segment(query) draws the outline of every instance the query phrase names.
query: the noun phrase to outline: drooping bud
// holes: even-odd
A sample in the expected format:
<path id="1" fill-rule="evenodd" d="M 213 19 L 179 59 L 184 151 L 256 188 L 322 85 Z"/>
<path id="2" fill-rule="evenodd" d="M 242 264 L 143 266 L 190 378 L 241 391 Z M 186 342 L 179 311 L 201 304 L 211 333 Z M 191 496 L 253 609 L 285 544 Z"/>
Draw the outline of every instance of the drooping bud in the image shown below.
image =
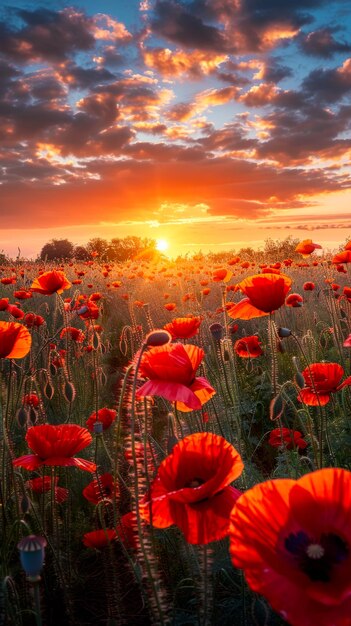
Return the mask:
<path id="1" fill-rule="evenodd" d="M 18 424 L 21 428 L 24 428 L 27 424 L 29 416 L 28 411 L 26 407 L 21 407 L 18 411 L 16 416 Z"/>
<path id="2" fill-rule="evenodd" d="M 301 372 L 298 371 L 295 375 L 294 378 L 295 382 L 300 389 L 303 389 L 305 386 L 305 381 L 303 376 Z"/>
<path id="3" fill-rule="evenodd" d="M 285 327 L 280 327 L 279 329 L 278 327 L 277 333 L 280 338 L 285 338 L 291 335 L 291 330 Z"/>
<path id="4" fill-rule="evenodd" d="M 48 381 L 45 386 L 44 389 L 44 394 L 48 400 L 51 400 L 53 398 L 54 394 L 54 389 L 50 381 Z"/>
<path id="5" fill-rule="evenodd" d="M 218 341 L 222 339 L 224 331 L 224 330 L 223 326 L 219 323 L 214 323 L 210 325 L 209 329 L 214 339 Z"/>
<path id="6" fill-rule="evenodd" d="M 63 387 L 63 394 L 66 400 L 70 403 L 72 403 L 75 397 L 76 393 L 75 387 L 74 386 L 72 382 L 66 380 Z"/>
<path id="7" fill-rule="evenodd" d="M 152 331 L 147 335 L 145 339 L 145 343 L 147 346 L 154 347 L 165 345 L 171 342 L 172 338 L 171 334 L 167 330 L 163 329 L 157 329 Z"/>

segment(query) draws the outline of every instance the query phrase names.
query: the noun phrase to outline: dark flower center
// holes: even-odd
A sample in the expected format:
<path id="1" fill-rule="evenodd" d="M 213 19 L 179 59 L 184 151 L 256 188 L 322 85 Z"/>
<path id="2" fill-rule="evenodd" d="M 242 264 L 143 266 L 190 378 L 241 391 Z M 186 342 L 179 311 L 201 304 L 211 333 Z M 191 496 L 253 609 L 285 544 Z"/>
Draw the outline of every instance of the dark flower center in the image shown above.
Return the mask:
<path id="1" fill-rule="evenodd" d="M 191 488 L 195 488 L 201 486 L 205 482 L 203 479 L 196 477 L 186 483 L 185 487 Z"/>
<path id="2" fill-rule="evenodd" d="M 287 551 L 292 554 L 299 567 L 312 581 L 329 582 L 331 578 L 333 567 L 343 562 L 349 555 L 349 546 L 343 539 L 334 533 L 322 534 L 318 541 L 310 537 L 303 531 L 299 531 L 296 533 L 292 533 L 286 537 L 284 544 Z"/>

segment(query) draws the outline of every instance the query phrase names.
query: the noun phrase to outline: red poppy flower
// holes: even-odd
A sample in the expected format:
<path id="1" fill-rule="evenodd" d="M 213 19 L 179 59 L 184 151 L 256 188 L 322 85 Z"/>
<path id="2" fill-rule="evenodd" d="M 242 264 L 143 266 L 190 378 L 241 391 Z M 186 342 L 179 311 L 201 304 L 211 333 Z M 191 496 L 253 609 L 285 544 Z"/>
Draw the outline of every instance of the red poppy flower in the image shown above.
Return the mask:
<path id="1" fill-rule="evenodd" d="M 283 428 L 278 428 L 271 431 L 270 434 L 268 443 L 273 447 L 285 447 L 289 450 L 296 448 L 304 449 L 308 446 L 307 442 L 303 439 L 302 435 L 299 431 L 295 431 L 285 427 L 281 427 Z"/>
<path id="2" fill-rule="evenodd" d="M 97 411 L 97 414 L 95 410 L 86 421 L 86 426 L 92 433 L 94 430 L 94 424 L 97 422 L 101 422 L 103 425 L 103 430 L 108 429 L 116 418 L 117 415 L 116 410 L 106 408 L 102 408 Z"/>
<path id="3" fill-rule="evenodd" d="M 292 280 L 287 276 L 283 274 L 256 274 L 245 279 L 236 285 L 236 290 L 241 290 L 247 297 L 231 307 L 228 311 L 228 315 L 234 319 L 249 319 L 266 315 L 273 312 L 279 308 L 284 304 L 285 297 L 291 288 Z"/>
<path id="4" fill-rule="evenodd" d="M 256 592 L 265 596 L 275 610 L 292 626 L 351 626 L 351 473 L 342 469 L 327 468 L 308 474 L 298 480 L 282 479 L 268 481 L 257 485 L 243 494 L 232 509 L 230 531 L 230 554 L 235 566 L 243 569 L 249 586 Z"/>
<path id="5" fill-rule="evenodd" d="M 176 304 L 174 303 L 166 303 L 164 306 L 165 309 L 169 311 L 173 311 L 176 307 Z"/>
<path id="6" fill-rule="evenodd" d="M 28 394 L 24 395 L 22 400 L 23 404 L 28 405 L 29 405 L 35 408 L 39 406 L 40 401 L 38 396 L 34 393 L 35 394 Z"/>
<path id="7" fill-rule="evenodd" d="M 15 322 L 10 322 L 0 321 L 0 358 L 9 358 L 13 359 L 22 358 L 27 355 L 30 349 L 32 340 L 29 331 L 22 325 Z"/>
<path id="8" fill-rule="evenodd" d="M 93 531 L 84 534 L 83 539 L 83 544 L 87 547 L 98 549 L 101 549 L 109 545 L 116 537 L 116 531 L 113 529 L 102 529 Z"/>
<path id="9" fill-rule="evenodd" d="M 74 341 L 78 343 L 80 343 L 84 341 L 85 337 L 84 333 L 79 329 L 74 327 L 66 327 L 61 331 L 60 336 L 61 340 L 62 339 L 67 335 Z"/>
<path id="10" fill-rule="evenodd" d="M 294 293 L 288 295 L 285 302 L 286 305 L 294 308 L 301 307 L 303 304 L 303 298 L 300 294 Z"/>
<path id="11" fill-rule="evenodd" d="M 117 538 L 122 542 L 127 549 L 136 549 L 138 545 L 137 536 L 137 525 L 136 516 L 134 512 L 130 512 L 125 514 L 121 517 L 120 522 L 117 526 L 116 529 Z"/>
<path id="12" fill-rule="evenodd" d="M 257 335 L 247 336 L 237 340 L 234 344 L 234 349 L 237 355 L 243 358 L 254 358 L 258 357 L 263 354 L 261 347 L 261 343 Z"/>
<path id="13" fill-rule="evenodd" d="M 19 291 L 15 291 L 13 295 L 14 295 L 15 298 L 20 300 L 23 299 L 29 299 L 33 297 L 33 295 L 31 291 L 21 290 L 17 290 Z"/>
<path id="14" fill-rule="evenodd" d="M 313 291 L 315 288 L 315 283 L 311 282 L 305 282 L 303 286 L 303 289 L 306 291 Z"/>
<path id="15" fill-rule="evenodd" d="M 351 250 L 347 249 L 335 255 L 332 260 L 332 263 L 339 264 L 346 263 L 350 263 L 351 261 Z"/>
<path id="16" fill-rule="evenodd" d="M 23 311 L 18 307 L 16 305 L 10 304 L 9 304 L 6 310 L 11 315 L 16 319 L 23 319 L 25 315 Z"/>
<path id="17" fill-rule="evenodd" d="M 51 491 L 52 483 L 52 478 L 49 476 L 43 476 L 26 481 L 25 485 L 29 489 L 35 493 L 41 495 Z M 54 497 L 56 502 L 61 503 L 68 499 L 68 489 L 58 486 L 58 482 L 59 478 L 55 476 L 54 485 Z"/>
<path id="18" fill-rule="evenodd" d="M 90 502 L 94 504 L 98 504 L 102 500 L 106 498 L 115 498 L 118 494 L 118 485 L 114 483 L 113 476 L 109 473 L 105 473 L 100 476 L 92 481 L 84 488 L 82 493 L 85 498 Z"/>
<path id="19" fill-rule="evenodd" d="M 198 334 L 201 321 L 201 317 L 183 317 L 179 318 L 175 318 L 169 323 L 164 326 L 164 329 L 168 331 L 172 336 L 173 339 L 181 338 L 186 339 L 194 336 Z"/>
<path id="20" fill-rule="evenodd" d="M 93 472 L 97 469 L 95 463 L 79 458 L 72 456 L 89 445 L 92 440 L 92 436 L 86 429 L 74 424 L 53 425 L 45 424 L 43 425 L 34 426 L 27 431 L 26 440 L 30 449 L 35 453 L 17 458 L 13 461 L 13 465 L 17 467 L 23 467 L 29 470 L 34 470 L 42 466 L 74 466 L 87 471 Z"/>
<path id="21" fill-rule="evenodd" d="M 83 305 L 79 304 L 78 306 L 77 313 L 81 319 L 87 320 L 91 320 L 96 319 L 99 317 L 99 308 L 93 301 L 87 300 Z"/>
<path id="22" fill-rule="evenodd" d="M 1 283 L 5 285 L 13 284 L 16 283 L 16 277 L 14 276 L 12 277 L 5 277 L 0 280 Z"/>
<path id="23" fill-rule="evenodd" d="M 216 393 L 207 380 L 202 377 L 196 377 L 196 372 L 204 356 L 204 351 L 196 346 L 190 344 L 186 345 L 179 344 L 166 344 L 159 347 L 155 347 L 144 353 L 141 362 L 140 371 L 141 375 L 151 379 L 137 390 L 137 397 L 158 395 L 176 403 L 176 408 L 182 411 L 197 410 Z"/>
<path id="24" fill-rule="evenodd" d="M 313 243 L 311 239 L 307 239 L 302 241 L 296 246 L 295 251 L 302 254 L 303 257 L 306 257 L 313 253 L 315 249 L 321 249 L 322 247 L 321 245 Z"/>
<path id="25" fill-rule="evenodd" d="M 0 311 L 3 311 L 7 310 L 9 303 L 9 298 L 0 298 Z"/>
<path id="26" fill-rule="evenodd" d="M 62 271 L 53 270 L 44 273 L 34 280 L 31 286 L 32 291 L 40 293 L 44 295 L 51 295 L 54 293 L 61 293 L 65 290 L 70 288 L 71 284 L 65 275 Z"/>
<path id="27" fill-rule="evenodd" d="M 205 544 L 224 538 L 228 533 L 229 516 L 234 503 L 242 493 L 228 485 L 240 475 L 243 469 L 243 464 L 240 456 L 233 446 L 222 437 L 211 433 L 196 433 L 185 438 L 175 445 L 171 453 L 159 466 L 157 476 L 151 485 L 148 500 L 141 506 L 141 514 L 146 521 L 152 520 L 153 527 L 165 528 L 175 524 L 184 534 L 187 541 L 192 544 Z"/>
<path id="28" fill-rule="evenodd" d="M 351 347 L 351 334 L 349 335 L 348 336 L 343 343 L 343 346 L 346 347 Z"/>
<path id="29" fill-rule="evenodd" d="M 313 363 L 301 372 L 305 382 L 305 387 L 301 389 L 298 396 L 298 400 L 310 406 L 326 405 L 330 399 L 330 394 L 340 390 L 345 386 L 351 385 L 351 376 L 347 378 L 341 383 L 344 372 L 342 366 L 337 363 Z"/>
<path id="30" fill-rule="evenodd" d="M 212 280 L 215 282 L 228 282 L 234 273 L 230 271 L 225 268 L 220 268 L 215 270 L 214 271 L 212 275 Z"/>

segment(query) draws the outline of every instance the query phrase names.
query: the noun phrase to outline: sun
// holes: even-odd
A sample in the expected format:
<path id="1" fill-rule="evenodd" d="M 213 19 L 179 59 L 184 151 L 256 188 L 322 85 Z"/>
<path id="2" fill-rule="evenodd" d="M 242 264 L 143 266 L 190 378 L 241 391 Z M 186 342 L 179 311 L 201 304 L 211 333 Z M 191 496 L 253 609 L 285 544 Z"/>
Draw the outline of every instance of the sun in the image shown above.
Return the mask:
<path id="1" fill-rule="evenodd" d="M 165 252 L 168 248 L 169 246 L 168 242 L 164 239 L 157 239 L 156 244 L 156 249 L 161 252 Z"/>

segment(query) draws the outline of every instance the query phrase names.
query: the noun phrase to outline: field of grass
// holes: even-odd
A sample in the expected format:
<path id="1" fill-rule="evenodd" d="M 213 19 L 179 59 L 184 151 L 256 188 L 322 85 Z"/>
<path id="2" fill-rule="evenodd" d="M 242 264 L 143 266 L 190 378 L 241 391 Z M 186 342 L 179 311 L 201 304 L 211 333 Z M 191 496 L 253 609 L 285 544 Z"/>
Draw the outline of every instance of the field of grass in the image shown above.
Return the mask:
<path id="1" fill-rule="evenodd" d="M 0 622 L 13 626 L 41 624 L 104 625 L 140 624 L 277 626 L 286 623 L 298 626 L 347 626 L 351 624 L 351 419 L 351 364 L 350 317 L 351 281 L 347 263 L 337 268 L 330 260 L 312 255 L 304 259 L 282 260 L 267 268 L 238 258 L 218 266 L 206 260 L 142 261 L 106 265 L 97 258 L 85 263 L 52 264 L 20 262 L 0 267 L 1 482 Z M 43 566 L 26 573 L 19 557 L 28 554 L 28 535 L 35 535 L 37 553 L 46 552 Z M 235 306 L 248 296 L 249 304 Z"/>

